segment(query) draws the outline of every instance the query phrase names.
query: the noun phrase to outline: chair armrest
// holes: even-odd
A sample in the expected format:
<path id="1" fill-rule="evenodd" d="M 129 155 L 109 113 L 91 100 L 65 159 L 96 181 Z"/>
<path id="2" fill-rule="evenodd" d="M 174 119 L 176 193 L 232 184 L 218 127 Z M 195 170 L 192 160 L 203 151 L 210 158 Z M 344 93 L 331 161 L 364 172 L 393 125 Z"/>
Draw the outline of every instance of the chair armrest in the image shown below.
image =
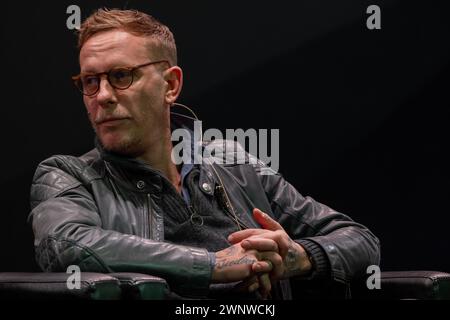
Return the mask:
<path id="1" fill-rule="evenodd" d="M 121 292 L 119 280 L 108 275 L 98 273 L 80 272 L 80 289 L 69 289 L 67 285 L 67 281 L 71 274 L 63 273 L 33 273 L 11 272 L 0 273 L 0 299 L 89 299 L 100 300 L 121 299 Z"/>
<path id="2" fill-rule="evenodd" d="M 431 300 L 450 299 L 450 273 L 434 271 L 394 271 L 390 272 L 381 272 L 381 288 L 369 290 L 365 284 L 361 283 L 356 287 L 352 287 L 352 295 L 354 298 L 371 299 L 422 299 Z"/>
<path id="3" fill-rule="evenodd" d="M 134 273 L 111 273 L 107 275 L 115 278 L 119 280 L 122 293 L 122 298 L 129 300 L 157 300 L 168 299 L 170 295 L 170 291 L 169 287 L 167 283 L 164 279 L 154 276 L 144 274 Z"/>

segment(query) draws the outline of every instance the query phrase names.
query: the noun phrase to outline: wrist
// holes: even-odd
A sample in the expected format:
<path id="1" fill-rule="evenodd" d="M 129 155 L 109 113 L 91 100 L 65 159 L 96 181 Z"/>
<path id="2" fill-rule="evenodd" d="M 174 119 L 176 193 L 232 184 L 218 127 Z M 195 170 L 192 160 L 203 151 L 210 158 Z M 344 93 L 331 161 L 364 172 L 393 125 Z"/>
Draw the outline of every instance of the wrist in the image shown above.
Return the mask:
<path id="1" fill-rule="evenodd" d="M 314 267 L 314 263 L 312 258 L 310 254 L 301 245 L 297 243 L 299 252 L 299 259 L 298 263 L 299 275 L 307 275 L 311 273 L 313 271 Z"/>
<path id="2" fill-rule="evenodd" d="M 292 241 L 284 260 L 285 271 L 284 278 L 288 278 L 294 276 L 301 276 L 306 275 L 312 272 L 313 265 L 309 256 L 306 250 L 299 244 L 293 241 Z"/>
<path id="3" fill-rule="evenodd" d="M 306 239 L 300 239 L 295 241 L 298 243 L 304 248 L 310 257 L 310 261 L 312 266 L 310 274 L 306 276 L 310 279 L 317 279 L 331 276 L 331 272 L 330 263 L 328 257 L 324 249 L 316 242 L 312 239 L 304 238 Z"/>

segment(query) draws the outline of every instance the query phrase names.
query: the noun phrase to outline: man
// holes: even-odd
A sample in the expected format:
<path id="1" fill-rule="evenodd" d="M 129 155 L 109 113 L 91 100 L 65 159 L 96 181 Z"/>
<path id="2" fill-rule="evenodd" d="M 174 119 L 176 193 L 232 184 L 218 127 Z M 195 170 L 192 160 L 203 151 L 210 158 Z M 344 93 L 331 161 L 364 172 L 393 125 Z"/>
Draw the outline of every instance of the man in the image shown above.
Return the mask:
<path id="1" fill-rule="evenodd" d="M 257 292 L 268 298 L 273 284 L 277 289 L 277 297 L 289 298 L 289 278 L 324 278 L 345 282 L 363 274 L 368 265 L 379 263 L 379 241 L 368 229 L 345 216 L 299 193 L 278 174 L 261 174 L 266 168 L 262 163 L 225 166 L 209 161 L 199 164 L 175 164 L 172 160 L 171 132 L 175 128 L 192 128 L 187 118 L 170 113 L 181 91 L 183 80 L 182 69 L 178 67 L 175 41 L 169 29 L 147 14 L 129 10 L 108 10 L 100 9 L 86 20 L 79 31 L 79 50 L 80 74 L 73 79 L 82 92 L 89 119 L 96 133 L 96 149 L 80 157 L 54 156 L 42 162 L 37 169 L 31 190 L 32 221 L 38 263 L 45 271 L 60 271 L 75 263 L 84 271 L 109 272 L 139 272 L 163 277 L 178 294 L 192 296 L 211 296 L 221 291 Z M 231 143 L 225 141 L 223 150 L 227 157 L 231 155 L 228 147 Z"/>

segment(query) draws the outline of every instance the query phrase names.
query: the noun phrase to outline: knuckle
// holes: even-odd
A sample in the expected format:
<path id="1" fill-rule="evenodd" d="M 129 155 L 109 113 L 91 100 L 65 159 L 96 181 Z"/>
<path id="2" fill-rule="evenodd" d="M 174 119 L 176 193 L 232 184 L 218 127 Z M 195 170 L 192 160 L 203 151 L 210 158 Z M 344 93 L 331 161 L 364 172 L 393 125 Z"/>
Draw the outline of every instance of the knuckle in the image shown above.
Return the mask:
<path id="1" fill-rule="evenodd" d="M 283 260 L 281 256 L 279 255 L 275 255 L 274 258 L 274 264 L 278 266 L 283 265 Z"/>
<path id="2" fill-rule="evenodd" d="M 274 242 L 272 244 L 272 250 L 278 252 L 279 249 L 277 244 L 278 243 Z"/>
<path id="3" fill-rule="evenodd" d="M 282 232 L 278 231 L 277 230 L 275 236 L 278 242 L 284 242 L 285 238 L 284 239 L 284 234 Z"/>

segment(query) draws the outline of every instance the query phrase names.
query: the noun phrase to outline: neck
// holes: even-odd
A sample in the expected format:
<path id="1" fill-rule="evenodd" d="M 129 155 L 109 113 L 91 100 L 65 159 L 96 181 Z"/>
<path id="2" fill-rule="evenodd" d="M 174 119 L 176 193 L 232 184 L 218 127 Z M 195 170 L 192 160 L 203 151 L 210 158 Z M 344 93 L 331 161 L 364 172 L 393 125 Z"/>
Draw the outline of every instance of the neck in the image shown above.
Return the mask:
<path id="1" fill-rule="evenodd" d="M 162 172 L 165 176 L 174 186 L 179 193 L 181 189 L 181 176 L 176 165 L 173 162 L 171 158 L 172 146 L 170 135 L 170 129 L 168 134 L 164 135 L 161 140 L 157 141 L 146 150 L 149 150 L 136 159 L 142 160 L 153 168 Z"/>

